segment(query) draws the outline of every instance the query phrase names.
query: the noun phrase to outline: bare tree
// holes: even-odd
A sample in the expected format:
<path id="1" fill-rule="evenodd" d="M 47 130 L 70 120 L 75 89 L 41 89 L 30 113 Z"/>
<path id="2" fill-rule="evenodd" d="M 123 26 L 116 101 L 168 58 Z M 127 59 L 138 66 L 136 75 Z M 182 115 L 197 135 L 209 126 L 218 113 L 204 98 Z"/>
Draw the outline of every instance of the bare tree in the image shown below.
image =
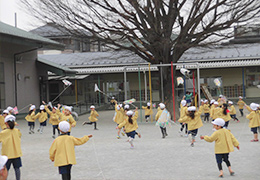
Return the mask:
<path id="1" fill-rule="evenodd" d="M 230 38 L 232 35 L 230 28 L 236 23 L 246 23 L 256 18 L 260 7 L 260 0 L 245 0 L 241 1 L 237 0 L 22 0 L 24 5 L 26 5 L 31 15 L 45 22 L 52 22 L 68 29 L 79 30 L 86 30 L 92 33 L 94 37 L 98 38 L 112 47 L 129 50 L 151 63 L 164 63 L 177 62 L 184 52 L 190 48 L 218 42 L 224 39 Z M 169 74 L 169 68 L 164 70 L 164 83 L 166 87 L 164 93 L 167 98 L 171 100 L 171 82 Z"/>

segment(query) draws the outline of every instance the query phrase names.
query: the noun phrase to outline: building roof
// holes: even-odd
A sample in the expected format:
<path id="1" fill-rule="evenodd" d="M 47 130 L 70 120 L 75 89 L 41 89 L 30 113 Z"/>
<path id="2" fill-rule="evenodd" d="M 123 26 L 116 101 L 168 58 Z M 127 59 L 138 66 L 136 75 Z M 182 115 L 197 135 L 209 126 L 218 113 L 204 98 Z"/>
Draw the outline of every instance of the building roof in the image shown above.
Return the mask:
<path id="1" fill-rule="evenodd" d="M 72 36 L 72 33 L 68 31 L 68 30 L 53 23 L 48 23 L 44 25 L 30 31 L 32 33 L 45 37 L 53 38 L 56 37 L 67 36 Z M 85 31 L 80 31 L 80 35 L 81 34 L 85 36 L 92 36 L 92 34 L 91 33 L 84 30 Z"/>
<path id="2" fill-rule="evenodd" d="M 0 22 L 0 40 L 2 41 L 6 41 L 18 44 L 22 44 L 32 46 L 36 46 L 48 48 L 53 49 L 61 49 L 61 51 L 64 47 L 63 45 L 55 41 L 39 36 L 23 30 L 4 23 L 2 22 Z"/>

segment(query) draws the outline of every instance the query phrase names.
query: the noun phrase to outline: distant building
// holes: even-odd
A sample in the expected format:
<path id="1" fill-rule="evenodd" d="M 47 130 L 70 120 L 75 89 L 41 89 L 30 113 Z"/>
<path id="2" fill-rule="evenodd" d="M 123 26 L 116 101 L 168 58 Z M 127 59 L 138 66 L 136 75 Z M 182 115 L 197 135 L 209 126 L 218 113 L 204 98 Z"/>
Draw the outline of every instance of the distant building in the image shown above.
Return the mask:
<path id="1" fill-rule="evenodd" d="M 79 32 L 75 30 L 71 32 L 64 28 L 58 26 L 58 25 L 52 23 L 48 23 L 45 25 L 37 28 L 30 31 L 30 32 L 38 35 L 58 42 L 65 45 L 65 49 L 61 51 L 45 49 L 44 48 L 38 51 L 39 54 L 49 54 L 68 53 L 91 52 L 102 51 L 102 46 L 99 40 L 95 38 L 93 38 L 91 33 L 86 31 L 81 31 Z"/>

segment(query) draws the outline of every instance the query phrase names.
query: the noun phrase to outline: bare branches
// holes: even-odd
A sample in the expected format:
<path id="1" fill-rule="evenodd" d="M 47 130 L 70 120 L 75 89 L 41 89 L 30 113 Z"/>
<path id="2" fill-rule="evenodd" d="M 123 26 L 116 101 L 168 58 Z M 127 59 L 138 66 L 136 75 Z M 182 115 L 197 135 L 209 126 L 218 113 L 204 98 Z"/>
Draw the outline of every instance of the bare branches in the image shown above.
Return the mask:
<path id="1" fill-rule="evenodd" d="M 260 0 L 246 0 L 242 1 L 232 0 L 144 0 L 72 0 L 54 0 L 22 0 L 31 15 L 45 22 L 52 22 L 67 29 L 73 33 L 80 33 L 87 31 L 107 44 L 111 45 L 115 48 L 126 49 L 134 52 L 143 58 L 153 63 L 176 61 L 188 48 L 196 46 L 203 46 L 211 43 L 215 43 L 232 36 L 229 30 L 235 23 L 245 23 L 253 20 L 259 12 L 260 6 Z"/>

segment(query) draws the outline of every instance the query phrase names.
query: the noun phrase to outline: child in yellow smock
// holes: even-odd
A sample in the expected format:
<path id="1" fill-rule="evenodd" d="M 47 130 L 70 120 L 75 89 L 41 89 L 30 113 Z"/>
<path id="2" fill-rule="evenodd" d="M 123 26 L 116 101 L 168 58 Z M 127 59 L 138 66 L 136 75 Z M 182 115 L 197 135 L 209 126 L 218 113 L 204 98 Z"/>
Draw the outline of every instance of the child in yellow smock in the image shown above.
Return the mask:
<path id="1" fill-rule="evenodd" d="M 64 106 L 64 113 L 60 112 L 60 108 L 61 106 L 62 105 L 58 104 L 58 110 L 57 108 L 56 112 L 59 116 L 60 122 L 62 121 L 66 121 L 70 124 L 70 128 L 68 132 L 67 133 L 69 136 L 71 132 L 71 128 L 76 126 L 76 122 L 72 116 L 71 114 L 72 110 L 72 107 L 68 106 Z"/>
<path id="2" fill-rule="evenodd" d="M 117 104 L 116 102 L 115 107 L 115 111 L 114 122 L 116 122 L 117 126 L 124 121 L 124 115 L 125 113 L 123 107 L 122 109 L 122 104 Z M 120 139 L 120 133 L 122 129 L 118 129 L 117 134 L 117 138 Z M 123 132 L 121 133 L 124 135 L 125 135 Z"/>
<path id="3" fill-rule="evenodd" d="M 53 136 L 51 137 L 55 138 L 55 131 L 56 129 L 59 136 L 60 134 L 60 130 L 59 132 L 58 126 L 60 119 L 59 121 L 59 116 L 56 112 L 57 108 L 55 107 L 52 108 L 52 111 L 49 110 L 48 106 L 45 106 L 45 108 L 46 112 L 50 115 L 49 119 L 49 123 L 52 124 L 53 128 Z"/>
<path id="4" fill-rule="evenodd" d="M 236 120 L 237 122 L 241 122 L 237 119 L 236 114 L 236 110 L 234 106 L 232 101 L 228 101 L 229 106 L 230 110 L 230 114 L 231 118 L 235 121 Z"/>
<path id="5" fill-rule="evenodd" d="M 201 106 L 203 106 L 204 118 L 204 122 L 207 122 L 205 121 L 209 122 L 210 110 L 210 106 L 207 99 L 202 103 L 205 103 Z"/>
<path id="6" fill-rule="evenodd" d="M 220 109 L 217 101 L 216 101 L 212 104 L 214 104 L 211 110 L 210 115 L 210 116 L 214 122 L 214 118 L 215 120 L 218 116 L 218 112 L 221 111 L 221 107 Z"/>
<path id="7" fill-rule="evenodd" d="M 29 113 L 28 114 L 25 118 L 27 120 L 29 128 L 29 134 L 34 133 L 35 121 L 36 120 L 35 117 L 35 110 L 36 106 L 35 105 L 31 105 L 29 109 Z"/>
<path id="8" fill-rule="evenodd" d="M 216 131 L 210 136 L 202 136 L 199 138 L 203 139 L 208 142 L 212 142 L 215 141 L 215 154 L 218 167 L 220 173 L 219 177 L 223 178 L 222 160 L 225 162 L 229 170 L 230 175 L 233 176 L 234 174 L 234 172 L 232 171 L 230 162 L 228 158 L 229 158 L 229 153 L 234 151 L 234 145 L 239 151 L 239 143 L 237 140 L 229 130 L 223 128 L 224 124 L 225 126 L 225 122 L 224 120 L 220 118 L 216 118 L 213 122 L 212 121 L 213 127 Z"/>
<path id="9" fill-rule="evenodd" d="M 225 102 L 220 109 L 217 114 L 217 118 L 221 118 L 224 119 L 225 123 L 224 128 L 228 128 L 229 122 L 231 118 L 228 108 L 228 106 Z"/>
<path id="10" fill-rule="evenodd" d="M 71 178 L 71 169 L 72 165 L 76 164 L 76 162 L 75 151 L 74 146 L 81 145 L 87 142 L 92 136 L 93 135 L 87 135 L 81 138 L 76 138 L 67 134 L 70 129 L 70 125 L 67 121 L 63 121 L 58 124 L 61 134 L 61 135 L 56 138 L 53 142 L 49 150 L 50 160 L 54 162 L 54 166 L 59 167 L 59 174 L 61 174 L 63 180 L 70 180 Z"/>
<path id="11" fill-rule="evenodd" d="M 161 111 L 158 111 L 155 117 L 156 123 L 156 125 L 159 125 L 162 133 L 162 138 L 164 138 L 169 135 L 167 133 L 166 130 L 166 124 L 167 126 L 170 122 L 170 113 L 165 109 L 165 105 L 162 103 L 160 103 L 160 107 Z"/>
<path id="12" fill-rule="evenodd" d="M 153 113 L 151 105 L 150 101 L 149 103 L 148 101 L 147 106 L 142 106 L 142 110 L 143 108 L 145 111 L 145 117 L 147 123 L 150 117 Z"/>
<path id="13" fill-rule="evenodd" d="M 0 114 L 0 125 L 2 130 L 6 129 L 7 127 L 4 120 L 5 118 L 9 113 L 9 111 L 8 110 L 4 110 L 2 114 L 1 116 Z"/>
<path id="14" fill-rule="evenodd" d="M 82 125 L 88 124 L 89 125 L 95 124 L 94 125 L 94 130 L 98 130 L 97 127 L 97 123 L 98 119 L 97 118 L 99 115 L 95 109 L 95 107 L 96 106 L 92 105 L 90 107 L 91 110 L 90 117 L 88 118 L 90 122 L 85 121 Z"/>
<path id="15" fill-rule="evenodd" d="M 258 135 L 257 128 L 259 128 L 260 124 L 260 118 L 259 105 L 255 103 L 251 103 L 250 106 L 251 110 L 252 110 L 249 115 L 246 116 L 247 119 L 249 119 L 249 126 L 254 135 L 254 139 L 251 140 L 251 142 L 256 142 L 260 141 L 258 139 Z"/>
<path id="16" fill-rule="evenodd" d="M 39 112 L 35 115 L 35 119 L 38 119 L 40 123 L 40 125 L 37 131 L 41 133 L 39 134 L 42 134 L 44 126 L 46 126 L 46 123 L 48 118 L 44 105 L 41 105 L 40 108 L 40 112 Z"/>
<path id="17" fill-rule="evenodd" d="M 184 97 L 180 104 L 180 119 L 183 119 L 187 114 L 187 103 L 185 99 L 184 101 L 185 95 Z M 181 127 L 180 125 L 180 131 L 179 129 L 180 136 L 183 136 L 183 130 L 185 127 L 185 136 L 189 135 L 188 134 L 188 124 L 186 123 L 180 123 Z"/>
<path id="18" fill-rule="evenodd" d="M 16 120 L 15 116 L 11 115 L 7 115 L 5 118 L 5 122 L 7 127 L 8 128 L 0 132 L 0 141 L 2 144 L 2 155 L 4 155 L 8 157 L 8 162 L 7 160 L 6 167 L 9 172 L 9 170 L 11 166 L 11 164 L 13 165 L 16 177 L 16 180 L 20 180 L 20 168 L 22 165 L 21 158 L 22 154 L 21 147 L 21 133 L 19 129 L 14 128 L 15 126 L 15 120 Z"/>
<path id="19" fill-rule="evenodd" d="M 189 137 L 189 138 L 191 142 L 191 146 L 193 147 L 195 142 L 195 138 L 198 132 L 198 129 L 203 126 L 203 124 L 200 116 L 201 116 L 203 110 L 203 106 L 200 106 L 199 110 L 197 112 L 195 106 L 192 106 L 187 109 L 188 113 L 184 118 L 177 120 L 182 123 L 184 123 L 182 122 L 188 123 Z"/>
<path id="20" fill-rule="evenodd" d="M 243 109 L 245 105 L 245 103 L 242 99 L 244 98 L 241 96 L 239 96 L 239 101 L 237 103 L 241 116 L 243 116 L 244 115 L 243 110 Z"/>
<path id="21" fill-rule="evenodd" d="M 138 116 L 138 111 L 133 111 L 129 110 L 129 112 L 128 110 L 126 114 L 127 116 L 127 117 L 123 122 L 118 125 L 116 129 L 122 129 L 120 128 L 125 127 L 125 131 L 127 135 L 128 139 L 129 137 L 128 141 L 130 144 L 132 149 L 133 147 L 134 149 L 133 141 L 135 137 L 136 133 L 136 129 L 138 128 L 137 120 Z"/>

